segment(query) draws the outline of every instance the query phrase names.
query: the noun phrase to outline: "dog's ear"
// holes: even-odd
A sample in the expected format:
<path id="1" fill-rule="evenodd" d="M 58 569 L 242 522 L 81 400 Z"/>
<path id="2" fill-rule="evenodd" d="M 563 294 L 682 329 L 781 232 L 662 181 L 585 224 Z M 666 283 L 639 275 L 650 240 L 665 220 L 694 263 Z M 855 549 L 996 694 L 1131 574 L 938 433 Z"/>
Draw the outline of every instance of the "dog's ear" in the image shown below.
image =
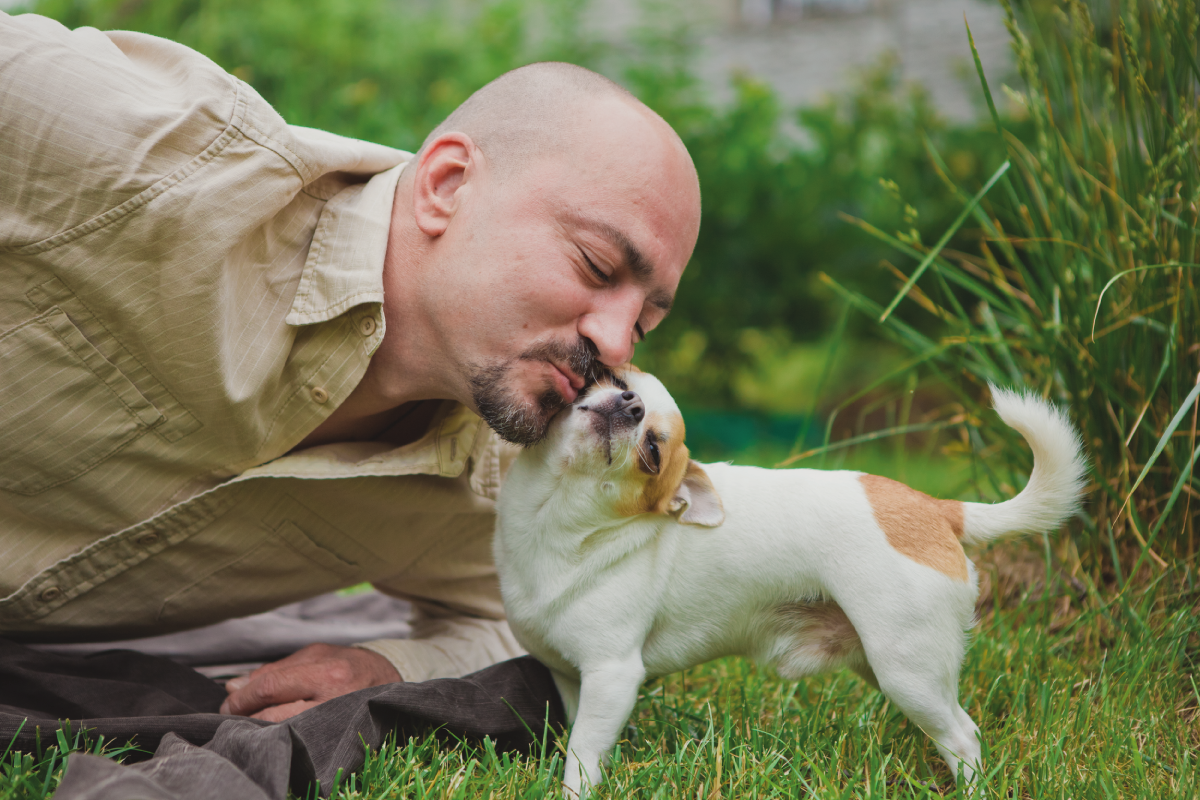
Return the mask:
<path id="1" fill-rule="evenodd" d="M 688 469 L 668 508 L 668 512 L 681 523 L 709 527 L 716 527 L 724 523 L 725 515 L 722 502 L 706 472 L 695 460 L 689 460 Z"/>

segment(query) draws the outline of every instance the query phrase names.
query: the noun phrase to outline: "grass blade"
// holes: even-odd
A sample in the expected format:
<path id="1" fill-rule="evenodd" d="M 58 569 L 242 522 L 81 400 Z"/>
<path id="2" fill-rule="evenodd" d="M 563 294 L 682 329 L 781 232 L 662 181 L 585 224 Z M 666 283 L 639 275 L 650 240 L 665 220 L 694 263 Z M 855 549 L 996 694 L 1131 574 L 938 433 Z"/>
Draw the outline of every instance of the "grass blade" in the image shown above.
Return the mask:
<path id="1" fill-rule="evenodd" d="M 887 307 L 879 318 L 880 323 L 885 322 L 900 302 L 908 293 L 912 287 L 934 260 L 982 199 L 997 181 L 1008 171 L 1011 165 L 1011 161 L 1007 160 L 997 170 L 963 210 L 934 247 L 926 255 L 900 291 Z"/>
<path id="2" fill-rule="evenodd" d="M 942 421 L 939 422 L 897 426 L 842 440 L 803 452 L 778 463 L 776 467 L 784 467 L 809 457 L 884 438 L 918 432 L 938 430 L 960 424 L 960 422 Z"/>
<path id="3" fill-rule="evenodd" d="M 1145 265 L 1124 270 L 1116 274 L 1105 284 L 1098 297 L 1091 330 L 1091 341 L 1095 343 L 1095 330 L 1104 295 L 1113 284 L 1128 274 L 1156 269 L 1183 268 L 1198 268 L 1200 264 L 1182 263 L 1168 263 L 1166 264 L 1159 264 Z"/>
<path id="4" fill-rule="evenodd" d="M 1161 436 L 1151 456 L 1147 461 L 1137 479 L 1128 494 L 1117 516 L 1128 506 L 1130 500 L 1145 478 L 1163 450 L 1187 412 L 1200 394 L 1200 375 L 1196 384 L 1193 388 Z"/>
<path id="5" fill-rule="evenodd" d="M 964 11 L 964 22 L 976 70 L 979 77 L 990 113 L 997 130 L 1003 140 L 1004 129 L 985 75 L 981 60 Z"/>

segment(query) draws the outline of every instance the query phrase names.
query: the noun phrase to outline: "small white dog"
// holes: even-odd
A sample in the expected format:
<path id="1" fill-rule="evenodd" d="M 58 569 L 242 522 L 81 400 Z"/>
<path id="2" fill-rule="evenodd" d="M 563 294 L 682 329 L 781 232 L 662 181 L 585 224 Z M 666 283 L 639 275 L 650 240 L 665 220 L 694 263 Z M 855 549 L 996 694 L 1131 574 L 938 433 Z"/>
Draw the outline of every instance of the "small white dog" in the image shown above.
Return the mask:
<path id="1" fill-rule="evenodd" d="M 634 370 L 593 387 L 554 420 L 546 441 L 521 453 L 507 477 L 499 503 L 495 553 L 509 623 L 521 644 L 552 670 L 572 724 L 563 784 L 575 795 L 600 781 L 602 767 L 632 711 L 643 679 L 668 674 L 729 654 L 747 655 L 770 664 L 788 680 L 847 666 L 878 688 L 932 739 L 953 773 L 972 781 L 979 768 L 978 728 L 958 702 L 958 677 L 978 592 L 976 571 L 961 548 L 1010 534 L 1054 531 L 1079 505 L 1085 467 L 1078 437 L 1063 413 L 1037 397 L 992 389 L 996 410 L 1033 448 L 1035 465 L 1026 488 L 1013 499 L 995 505 L 938 500 L 889 479 L 851 471 L 775 470 L 691 462 L 684 444 L 684 423 L 677 406 L 657 378 Z"/>

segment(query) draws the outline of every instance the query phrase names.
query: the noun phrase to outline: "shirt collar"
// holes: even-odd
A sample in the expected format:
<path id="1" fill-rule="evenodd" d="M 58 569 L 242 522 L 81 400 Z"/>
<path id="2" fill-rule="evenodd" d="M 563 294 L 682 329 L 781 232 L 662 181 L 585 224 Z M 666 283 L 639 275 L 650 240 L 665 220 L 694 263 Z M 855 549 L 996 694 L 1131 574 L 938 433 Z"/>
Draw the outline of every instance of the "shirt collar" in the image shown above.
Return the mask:
<path id="1" fill-rule="evenodd" d="M 328 199 L 318 221 L 292 306 L 285 319 L 287 324 L 297 326 L 325 322 L 362 303 L 383 303 L 382 275 L 396 187 L 406 162 L 371 177 L 367 182 L 346 186 Z"/>
<path id="2" fill-rule="evenodd" d="M 494 500 L 498 494 L 502 472 L 503 449 L 498 438 L 476 414 L 456 401 L 445 401 L 424 435 L 416 441 L 399 447 L 381 442 L 348 442 L 323 445 L 294 452 L 246 471 L 230 482 L 267 478 L 340 479 L 360 477 L 393 477 L 409 475 L 432 475 L 453 478 L 467 472 L 471 490 Z"/>

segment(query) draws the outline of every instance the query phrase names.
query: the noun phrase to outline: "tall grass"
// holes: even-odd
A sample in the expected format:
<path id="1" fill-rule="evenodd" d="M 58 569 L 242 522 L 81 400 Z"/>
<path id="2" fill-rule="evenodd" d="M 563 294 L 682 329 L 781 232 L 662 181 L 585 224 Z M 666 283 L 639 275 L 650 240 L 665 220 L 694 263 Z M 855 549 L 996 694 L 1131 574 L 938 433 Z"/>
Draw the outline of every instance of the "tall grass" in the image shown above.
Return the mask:
<path id="1" fill-rule="evenodd" d="M 892 245 L 916 264 L 904 271 L 887 264 L 899 291 L 886 307 L 825 277 L 847 304 L 877 319 L 884 335 L 911 351 L 912 359 L 881 382 L 935 383 L 949 389 L 957 401 L 921 419 L 903 414 L 889 433 L 952 428 L 973 460 L 981 495 L 1009 495 L 1029 470 L 1029 453 L 988 408 L 987 382 L 1022 387 L 1069 405 L 1095 464 L 1088 506 L 1062 557 L 1096 581 L 1122 586 L 1136 575 L 1140 584 L 1170 563 L 1193 564 L 1200 484 L 1191 470 L 1198 456 L 1196 418 L 1200 357 L 1197 247 L 1200 189 L 1198 10 L 1193 0 L 1114 0 L 1108 5 L 1037 0 L 1016 8 L 1003 0 L 1024 89 L 1002 89 L 1033 123 L 1034 137 L 1020 140 L 1004 128 L 992 89 L 976 56 L 980 82 L 1008 157 L 981 187 L 959 187 L 933 147 L 928 152 L 939 174 L 958 194 L 964 208 L 958 220 L 934 246 L 852 219 L 865 232 Z M 916 307 L 940 321 L 940 333 L 927 336 L 901 320 L 895 310 Z M 974 253 L 946 250 L 945 243 L 968 222 L 978 230 Z"/>

